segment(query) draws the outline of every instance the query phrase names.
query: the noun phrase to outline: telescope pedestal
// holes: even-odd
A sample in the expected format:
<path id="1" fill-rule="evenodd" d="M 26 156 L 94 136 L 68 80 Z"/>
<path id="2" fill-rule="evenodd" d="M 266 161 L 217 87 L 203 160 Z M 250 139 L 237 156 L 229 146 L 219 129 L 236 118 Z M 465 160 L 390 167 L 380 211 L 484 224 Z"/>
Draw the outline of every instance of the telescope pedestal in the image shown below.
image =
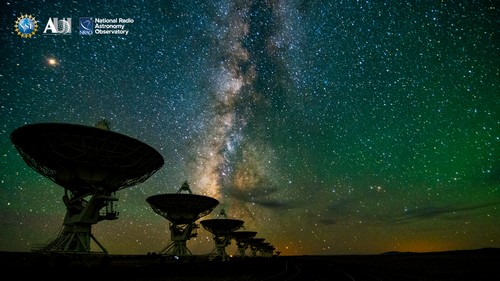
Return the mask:
<path id="1" fill-rule="evenodd" d="M 231 237 L 229 236 L 218 236 L 214 235 L 213 239 L 215 243 L 215 248 L 212 254 L 215 258 L 219 258 L 223 261 L 227 261 L 229 258 L 229 256 L 225 250 L 228 245 L 230 245 Z"/>
<path id="2" fill-rule="evenodd" d="M 94 241 L 99 247 L 103 253 L 107 254 L 107 251 L 91 233 L 91 225 L 85 224 L 65 224 L 62 232 L 53 240 L 47 244 L 37 251 L 44 252 L 73 253 L 89 253 L 91 249 L 90 247 L 91 241 Z"/>
<path id="3" fill-rule="evenodd" d="M 63 201 L 67 208 L 62 230 L 57 237 L 36 251 L 45 252 L 76 253 L 87 253 L 91 251 L 91 241 L 94 241 L 103 253 L 108 253 L 99 241 L 92 235 L 91 231 L 92 225 L 104 220 L 113 220 L 118 218 L 118 212 L 113 211 L 113 201 L 119 200 L 109 194 L 102 194 L 98 192 L 94 193 L 88 202 L 83 198 L 90 195 L 88 193 L 82 194 L 72 193 L 70 198 L 67 193 L 63 197 Z M 106 209 L 104 213 L 99 212 L 104 208 Z"/>
<path id="4" fill-rule="evenodd" d="M 194 223 L 187 224 L 181 225 L 171 223 L 170 225 L 171 239 L 172 243 L 159 252 L 159 254 L 167 255 L 182 256 L 188 256 L 192 255 L 191 251 L 187 248 L 186 243 L 191 237 L 196 237 L 196 233 L 195 230 L 199 227 Z"/>
<path id="5" fill-rule="evenodd" d="M 91 241 L 95 242 L 103 253 L 108 252 L 91 233 L 92 225 L 104 220 L 114 220 L 118 218 L 118 212 L 113 211 L 113 201 L 119 200 L 114 197 L 115 192 L 137 184 L 143 182 L 164 165 L 163 157 L 152 147 L 131 137 L 110 131 L 108 121 L 102 120 L 94 127 L 61 123 L 44 123 L 25 125 L 14 130 L 10 135 L 12 142 L 27 165 L 65 189 L 63 200 L 66 207 L 66 213 L 61 231 L 55 239 L 43 246 L 34 248 L 33 251 L 68 253 L 89 253 L 91 249 Z"/>

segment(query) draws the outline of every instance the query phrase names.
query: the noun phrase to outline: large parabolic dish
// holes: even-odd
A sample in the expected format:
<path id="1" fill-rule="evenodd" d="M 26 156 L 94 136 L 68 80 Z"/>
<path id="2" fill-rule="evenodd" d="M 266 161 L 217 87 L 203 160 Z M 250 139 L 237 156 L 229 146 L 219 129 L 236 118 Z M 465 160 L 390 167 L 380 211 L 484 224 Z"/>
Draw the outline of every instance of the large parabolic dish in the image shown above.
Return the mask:
<path id="1" fill-rule="evenodd" d="M 256 231 L 235 231 L 231 234 L 235 240 L 240 241 L 247 241 L 254 237 L 257 233 Z"/>
<path id="2" fill-rule="evenodd" d="M 200 222 L 204 228 L 213 234 L 217 236 L 220 236 L 229 235 L 234 231 L 238 229 L 243 225 L 244 221 L 237 219 L 219 218 L 221 219 L 209 219 L 203 220 Z"/>
<path id="3" fill-rule="evenodd" d="M 224 209 L 221 209 L 220 213 L 218 218 L 212 219 L 208 219 L 200 221 L 201 225 L 207 230 L 212 233 L 215 245 L 215 250 L 214 248 L 213 254 L 216 258 L 220 258 L 224 261 L 228 259 L 228 255 L 225 250 L 226 246 L 228 246 L 232 237 L 232 233 L 237 230 L 243 226 L 244 222 L 243 220 L 226 218 L 227 216 Z"/>
<path id="4" fill-rule="evenodd" d="M 65 188 L 72 191 L 86 191 L 92 186 L 97 186 L 111 192 L 135 185 L 144 181 L 163 166 L 164 162 L 163 158 L 155 149 L 140 141 L 122 134 L 89 126 L 61 123 L 40 123 L 22 126 L 11 133 L 11 140 L 27 164 L 39 173 Z"/>
<path id="5" fill-rule="evenodd" d="M 162 194 L 150 196 L 146 199 L 156 213 L 161 215 L 174 224 L 184 224 L 191 223 L 209 214 L 220 202 L 214 198 L 201 195 L 177 193 L 173 193 L 171 194 Z"/>
<path id="6" fill-rule="evenodd" d="M 257 252 L 263 244 L 265 240 L 265 238 L 259 238 L 253 237 L 249 239 L 248 243 L 251 250 L 252 256 L 255 257 L 257 256 Z"/>
<path id="7" fill-rule="evenodd" d="M 63 200 L 67 210 L 63 225 L 63 229 L 54 240 L 35 250 L 46 252 L 55 252 L 86 253 L 90 252 L 90 244 L 92 239 L 104 253 L 108 252 L 91 233 L 91 226 L 103 220 L 112 220 L 117 219 L 118 215 L 113 206 L 113 202 L 119 200 L 113 195 L 116 191 L 143 182 L 163 166 L 164 162 L 163 158 L 155 149 L 140 141 L 118 133 L 110 131 L 106 123 L 104 128 L 62 123 L 41 123 L 22 126 L 12 132 L 10 136 L 12 142 L 27 165 L 65 189 Z"/>
<path id="8" fill-rule="evenodd" d="M 219 203 L 217 199 L 206 196 L 193 194 L 187 182 L 184 182 L 180 189 L 175 193 L 154 195 L 147 198 L 146 200 L 155 212 L 171 222 L 170 229 L 172 242 L 159 252 L 160 254 L 180 256 L 192 255 L 185 243 L 192 237 L 197 235 L 196 230 L 198 226 L 195 221 L 209 214 Z"/>
<path id="9" fill-rule="evenodd" d="M 231 236 L 236 240 L 237 248 L 238 248 L 237 252 L 237 256 L 242 257 L 246 256 L 245 255 L 245 251 L 248 247 L 249 245 L 249 240 L 254 237 L 257 233 L 256 231 L 248 231 L 244 230 L 246 231 L 235 231 L 231 233 Z"/>

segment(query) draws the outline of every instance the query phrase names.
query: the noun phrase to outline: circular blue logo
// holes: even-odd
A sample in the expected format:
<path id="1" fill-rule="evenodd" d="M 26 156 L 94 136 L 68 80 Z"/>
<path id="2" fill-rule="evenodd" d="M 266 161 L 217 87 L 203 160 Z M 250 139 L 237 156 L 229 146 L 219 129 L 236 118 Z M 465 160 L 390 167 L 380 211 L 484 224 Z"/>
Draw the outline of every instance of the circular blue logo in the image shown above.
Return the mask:
<path id="1" fill-rule="evenodd" d="M 38 29 L 38 25 L 35 19 L 35 18 L 30 15 L 23 15 L 17 19 L 15 26 L 15 30 L 20 37 L 25 38 L 29 38 L 33 36 L 36 32 Z"/>
<path id="2" fill-rule="evenodd" d="M 29 34 L 33 32 L 35 27 L 34 24 L 33 20 L 32 20 L 28 18 L 23 18 L 23 19 L 19 21 L 18 25 L 19 31 L 23 34 Z"/>

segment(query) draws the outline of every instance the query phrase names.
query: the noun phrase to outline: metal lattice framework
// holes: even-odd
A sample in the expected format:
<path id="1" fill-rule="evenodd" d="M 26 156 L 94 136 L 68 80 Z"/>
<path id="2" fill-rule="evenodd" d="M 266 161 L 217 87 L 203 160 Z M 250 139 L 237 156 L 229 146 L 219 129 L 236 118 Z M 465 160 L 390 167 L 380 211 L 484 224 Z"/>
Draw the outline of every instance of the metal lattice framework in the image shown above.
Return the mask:
<path id="1" fill-rule="evenodd" d="M 234 239 L 236 242 L 237 248 L 237 252 L 236 256 L 242 257 L 246 256 L 245 252 L 247 248 L 248 248 L 250 244 L 249 243 L 250 239 L 254 237 L 258 233 L 255 231 L 235 231 L 231 233 L 231 235 Z"/>
<path id="2" fill-rule="evenodd" d="M 220 203 L 214 198 L 206 196 L 193 194 L 187 182 L 186 181 L 176 193 L 154 195 L 147 198 L 146 200 L 155 212 L 170 221 L 170 233 L 172 242 L 158 253 L 164 255 L 184 256 L 193 255 L 185 244 L 189 239 L 198 235 L 196 230 L 200 227 L 194 222 L 200 218 L 205 216 L 212 212 L 215 207 Z"/>
<path id="3" fill-rule="evenodd" d="M 80 125 L 61 123 L 41 123 L 23 126 L 13 131 L 10 136 L 12 142 L 27 165 L 65 189 L 63 201 L 67 209 L 62 231 L 50 242 L 36 250 L 46 252 L 85 253 L 90 252 L 90 244 L 93 240 L 104 253 L 108 252 L 91 233 L 91 226 L 103 220 L 113 220 L 118 218 L 118 212 L 114 211 L 113 202 L 118 201 L 115 195 L 116 191 L 141 183 L 150 177 L 164 165 L 163 157 L 153 148 L 148 145 L 133 138 L 101 128 Z"/>
<path id="4" fill-rule="evenodd" d="M 116 191 L 143 182 L 163 166 L 164 162 L 163 157 L 152 147 L 133 138 L 118 133 L 89 126 L 60 123 L 43 123 L 27 125 L 19 128 L 11 132 L 11 141 L 27 164 L 36 171 L 63 187 L 70 190 L 79 192 L 93 187 L 104 188 L 110 192 Z"/>
<path id="5" fill-rule="evenodd" d="M 200 222 L 203 227 L 208 231 L 212 233 L 215 245 L 215 248 L 212 253 L 216 258 L 220 258 L 222 261 L 226 261 L 229 257 L 225 249 L 229 245 L 232 238 L 232 233 L 237 230 L 243 226 L 244 222 L 243 220 L 226 218 L 227 216 L 224 209 L 221 209 L 220 213 L 217 218 L 213 219 L 207 219 Z"/>
<path id="6" fill-rule="evenodd" d="M 252 257 L 256 257 L 257 256 L 257 252 L 266 244 L 264 244 L 265 238 L 258 238 L 254 237 L 250 239 L 249 239 L 248 243 L 251 251 L 251 255 Z"/>

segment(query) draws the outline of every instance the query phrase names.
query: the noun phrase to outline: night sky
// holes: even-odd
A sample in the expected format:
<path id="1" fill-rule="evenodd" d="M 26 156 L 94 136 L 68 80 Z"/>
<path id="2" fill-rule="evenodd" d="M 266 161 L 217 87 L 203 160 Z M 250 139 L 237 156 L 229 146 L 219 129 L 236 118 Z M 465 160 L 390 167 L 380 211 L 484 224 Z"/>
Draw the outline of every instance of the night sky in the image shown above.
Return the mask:
<path id="1" fill-rule="evenodd" d="M 223 207 L 230 218 L 242 219 L 246 230 L 256 231 L 284 255 L 374 254 L 390 251 L 435 251 L 500 247 L 500 28 L 500 4 L 495 1 L 192 1 L 172 1 L 62 1 L 61 5 L 51 1 L 1 1 L 0 36 L 0 251 L 30 251 L 34 244 L 46 243 L 61 228 L 66 209 L 61 199 L 65 190 L 26 165 L 9 138 L 12 130 L 29 123 L 60 122 L 92 126 L 103 118 L 110 122 L 111 130 L 137 139 L 155 148 L 164 157 L 165 165 L 144 182 L 117 192 L 119 220 L 99 222 L 91 231 L 111 254 L 143 254 L 160 250 L 170 242 L 167 220 L 154 212 L 145 199 L 151 195 L 176 192 L 186 180 L 194 193 L 215 197 L 221 204 L 205 218 L 214 218 Z M 127 35 L 108 34 L 80 35 L 78 29 L 79 17 L 110 18 L 132 18 Z M 197 236 L 186 243 L 193 254 L 206 254 L 213 249 L 212 235 L 201 227 Z M 43 35 L 49 17 L 72 18 L 72 33 L 64 35 Z M 22 38 L 15 30 L 16 19 L 26 14 L 35 17 L 39 30 L 30 38 Z M 234 241 L 227 253 L 236 253 Z"/>

